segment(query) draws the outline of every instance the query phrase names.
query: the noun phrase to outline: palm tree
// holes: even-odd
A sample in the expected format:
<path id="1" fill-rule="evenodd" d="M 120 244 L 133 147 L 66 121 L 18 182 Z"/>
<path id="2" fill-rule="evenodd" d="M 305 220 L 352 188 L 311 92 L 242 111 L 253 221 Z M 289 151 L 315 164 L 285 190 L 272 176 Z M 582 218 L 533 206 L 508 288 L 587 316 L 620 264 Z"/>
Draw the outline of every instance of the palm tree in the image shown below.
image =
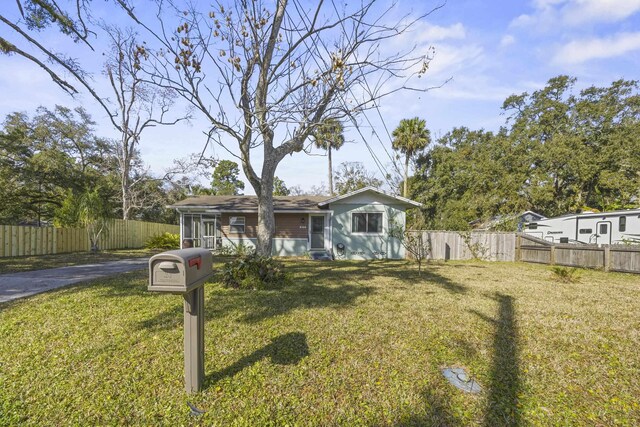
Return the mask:
<path id="1" fill-rule="evenodd" d="M 393 138 L 392 145 L 393 149 L 399 151 L 405 155 L 404 182 L 404 188 L 403 195 L 407 198 L 408 190 L 408 177 L 409 161 L 416 153 L 427 147 L 431 140 L 430 132 L 426 127 L 426 121 L 417 117 L 410 119 L 402 119 L 397 127 L 392 134 Z"/>
<path id="2" fill-rule="evenodd" d="M 331 154 L 332 149 L 338 150 L 344 143 L 344 129 L 342 123 L 336 119 L 330 118 L 323 121 L 318 127 L 313 134 L 316 146 L 327 151 L 328 159 L 328 179 L 330 195 L 334 195 L 333 184 L 332 159 Z"/>

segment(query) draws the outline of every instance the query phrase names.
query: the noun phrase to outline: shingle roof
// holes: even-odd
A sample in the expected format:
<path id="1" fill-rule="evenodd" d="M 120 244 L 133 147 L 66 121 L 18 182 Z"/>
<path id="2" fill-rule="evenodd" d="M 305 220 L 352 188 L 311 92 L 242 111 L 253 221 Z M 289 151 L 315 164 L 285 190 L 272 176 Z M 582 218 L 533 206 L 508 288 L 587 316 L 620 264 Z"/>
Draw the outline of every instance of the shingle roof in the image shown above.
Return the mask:
<path id="1" fill-rule="evenodd" d="M 198 208 L 196 207 L 214 209 L 222 211 L 247 210 L 257 210 L 257 196 L 195 196 L 175 203 L 168 207 L 177 208 Z M 274 210 L 278 211 L 297 210 L 317 210 L 321 209 L 318 204 L 330 198 L 329 196 L 274 196 Z"/>

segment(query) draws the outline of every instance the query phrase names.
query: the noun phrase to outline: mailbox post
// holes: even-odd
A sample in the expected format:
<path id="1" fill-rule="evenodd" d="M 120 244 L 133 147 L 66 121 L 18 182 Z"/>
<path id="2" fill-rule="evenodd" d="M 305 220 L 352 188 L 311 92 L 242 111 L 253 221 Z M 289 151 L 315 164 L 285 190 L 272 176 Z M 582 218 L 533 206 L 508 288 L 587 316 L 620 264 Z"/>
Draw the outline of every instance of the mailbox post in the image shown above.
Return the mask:
<path id="1" fill-rule="evenodd" d="M 213 274 L 212 266 L 213 260 L 212 253 L 205 249 L 197 248 L 192 248 L 165 252 L 153 256 L 149 261 L 149 279 L 148 290 L 153 291 L 179 294 L 183 295 L 184 317 L 184 364 L 185 388 L 188 393 L 198 392 L 201 388 L 204 376 L 204 282 Z"/>

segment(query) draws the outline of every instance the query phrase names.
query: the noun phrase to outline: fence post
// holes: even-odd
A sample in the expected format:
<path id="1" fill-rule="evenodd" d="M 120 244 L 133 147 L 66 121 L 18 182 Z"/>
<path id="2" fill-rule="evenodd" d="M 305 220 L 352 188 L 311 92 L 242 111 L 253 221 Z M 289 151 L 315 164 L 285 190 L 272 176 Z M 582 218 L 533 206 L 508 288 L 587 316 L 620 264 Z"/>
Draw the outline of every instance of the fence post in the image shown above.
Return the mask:
<path id="1" fill-rule="evenodd" d="M 604 271 L 607 272 L 610 270 L 610 247 L 611 246 L 607 245 L 605 246 L 604 247 Z"/>
<path id="2" fill-rule="evenodd" d="M 555 253 L 555 245 L 551 245 L 553 246 L 550 246 L 550 265 L 555 265 L 556 260 Z"/>
<path id="3" fill-rule="evenodd" d="M 522 244 L 521 240 L 522 238 L 520 234 L 517 234 L 516 236 L 515 247 L 515 261 L 521 261 L 521 244 Z"/>

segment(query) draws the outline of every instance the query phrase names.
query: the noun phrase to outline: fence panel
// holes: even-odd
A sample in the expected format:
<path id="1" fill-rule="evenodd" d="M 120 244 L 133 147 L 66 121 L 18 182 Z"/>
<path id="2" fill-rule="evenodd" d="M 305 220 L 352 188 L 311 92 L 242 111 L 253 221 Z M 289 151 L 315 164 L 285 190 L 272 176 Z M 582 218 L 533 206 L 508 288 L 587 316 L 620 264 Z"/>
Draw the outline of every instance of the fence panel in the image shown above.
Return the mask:
<path id="1" fill-rule="evenodd" d="M 604 268 L 605 264 L 605 249 L 602 247 L 579 247 L 575 245 L 562 244 L 562 245 L 555 245 L 555 264 L 575 267 L 598 268 Z"/>
<path id="2" fill-rule="evenodd" d="M 0 257 L 11 257 L 88 251 L 90 247 L 86 229 L 82 228 L 64 228 L 0 225 Z M 107 232 L 103 234 L 100 243 L 100 249 L 133 249 L 143 247 L 148 237 L 166 232 L 178 234 L 180 229 L 178 225 L 163 224 L 129 220 L 128 221 L 115 219 L 109 224 Z"/>
<path id="3" fill-rule="evenodd" d="M 640 247 L 622 247 L 612 246 L 608 249 L 610 253 L 609 258 L 609 269 L 613 271 L 628 272 L 640 273 Z"/>
<path id="4" fill-rule="evenodd" d="M 640 245 L 600 245 L 555 244 L 522 234 L 517 237 L 516 250 L 519 254 L 516 259 L 525 262 L 529 262 L 588 268 L 597 268 L 612 271 L 640 273 Z"/>
<path id="5" fill-rule="evenodd" d="M 466 260 L 477 258 L 493 261 L 515 261 L 515 247 L 516 233 L 492 232 L 466 232 L 444 231 L 415 231 L 412 233 L 422 233 L 423 241 L 428 242 L 431 249 L 428 258 L 432 260 Z"/>

